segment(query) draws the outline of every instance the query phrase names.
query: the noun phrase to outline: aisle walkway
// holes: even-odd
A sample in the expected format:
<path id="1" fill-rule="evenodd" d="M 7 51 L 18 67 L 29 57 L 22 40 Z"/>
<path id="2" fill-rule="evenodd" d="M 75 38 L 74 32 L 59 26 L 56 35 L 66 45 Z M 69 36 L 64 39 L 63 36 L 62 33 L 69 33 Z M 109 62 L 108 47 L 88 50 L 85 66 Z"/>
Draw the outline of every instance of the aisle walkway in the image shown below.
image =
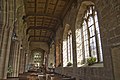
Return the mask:
<path id="1" fill-rule="evenodd" d="M 69 77 L 67 76 L 63 76 L 59 74 L 53 73 L 46 73 L 46 74 L 34 72 L 26 72 L 22 74 L 20 74 L 18 78 L 9 78 L 6 80 L 75 80 L 75 78 L 71 78 L 69 75 Z"/>

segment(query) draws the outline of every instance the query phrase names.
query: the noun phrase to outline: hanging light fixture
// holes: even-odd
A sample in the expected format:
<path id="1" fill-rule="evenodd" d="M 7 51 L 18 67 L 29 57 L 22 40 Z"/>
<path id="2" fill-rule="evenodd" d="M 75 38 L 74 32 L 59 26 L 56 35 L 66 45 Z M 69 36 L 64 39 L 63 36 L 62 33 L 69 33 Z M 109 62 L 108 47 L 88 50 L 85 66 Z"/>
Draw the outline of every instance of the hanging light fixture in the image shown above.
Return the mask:
<path id="1" fill-rule="evenodd" d="M 17 41 L 15 40 L 17 40 L 17 36 L 15 32 L 13 32 L 12 39 L 13 40 Z"/>

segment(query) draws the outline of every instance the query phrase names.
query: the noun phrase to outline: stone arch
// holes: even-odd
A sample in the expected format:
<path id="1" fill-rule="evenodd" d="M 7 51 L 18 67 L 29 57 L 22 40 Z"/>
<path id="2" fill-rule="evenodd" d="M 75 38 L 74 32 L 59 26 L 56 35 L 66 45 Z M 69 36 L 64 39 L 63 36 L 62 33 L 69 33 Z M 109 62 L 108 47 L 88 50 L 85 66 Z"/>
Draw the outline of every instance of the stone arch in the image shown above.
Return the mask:
<path id="1" fill-rule="evenodd" d="M 63 44 L 62 42 L 63 47 L 62 45 L 63 51 L 63 56 L 62 54 L 63 61 L 63 65 L 62 63 L 63 67 L 69 67 L 68 63 L 69 64 L 70 62 L 71 66 L 70 64 L 71 68 L 73 65 L 73 48 L 72 43 L 73 45 L 72 40 L 72 33 L 71 26 L 69 24 L 65 24 L 63 36 Z"/>
<path id="2" fill-rule="evenodd" d="M 70 25 L 69 24 L 65 24 L 63 35 L 63 39 L 64 41 L 67 36 L 69 29 L 71 31 Z"/>
<path id="3" fill-rule="evenodd" d="M 43 53 L 46 52 L 42 49 L 40 48 L 36 48 L 31 50 L 33 52 L 39 52 Z"/>
<path id="4" fill-rule="evenodd" d="M 88 5 L 93 5 L 95 4 L 91 1 L 83 1 L 80 6 L 77 14 L 75 25 L 75 29 L 82 27 L 81 26 L 82 20 L 83 15 L 84 17 L 84 13 Z"/>
<path id="5" fill-rule="evenodd" d="M 92 56 L 93 57 L 94 57 L 98 60 L 95 62 L 103 62 L 103 57 L 101 43 L 101 39 L 100 35 L 99 26 L 98 18 L 96 9 L 94 5 L 96 5 L 91 1 L 83 1 L 81 4 L 79 9 L 78 12 L 75 25 L 76 42 L 77 63 L 78 67 L 81 67 L 82 64 L 88 63 L 87 59 Z M 91 38 L 91 33 L 95 33 L 94 34 Z M 93 37 L 96 39 L 92 40 L 90 39 L 93 39 Z M 95 44 L 90 44 L 92 43 L 91 42 L 96 44 L 94 45 Z M 95 47 L 93 50 L 92 47 Z M 94 29 L 89 29 L 92 28 Z M 102 64 L 101 66 L 103 66 Z M 93 32 L 94 31 L 96 32 Z M 86 36 L 88 37 L 85 37 Z"/>

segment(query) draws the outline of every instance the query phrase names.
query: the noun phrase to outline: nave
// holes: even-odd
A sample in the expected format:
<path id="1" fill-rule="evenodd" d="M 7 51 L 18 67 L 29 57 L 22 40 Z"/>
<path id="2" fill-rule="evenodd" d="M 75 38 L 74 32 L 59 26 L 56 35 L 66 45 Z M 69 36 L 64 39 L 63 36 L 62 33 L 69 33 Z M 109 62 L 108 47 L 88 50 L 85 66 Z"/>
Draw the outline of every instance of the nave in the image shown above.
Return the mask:
<path id="1" fill-rule="evenodd" d="M 52 72 L 54 71 L 50 72 L 51 71 L 47 72 L 33 71 L 27 71 L 29 72 L 25 72 L 21 74 L 20 73 L 18 77 L 8 77 L 8 79 L 3 79 L 6 80 L 76 80 L 76 79 L 70 76 L 62 75 L 58 73 Z"/>
<path id="2" fill-rule="evenodd" d="M 0 80 L 120 80 L 120 0 L 0 0 Z M 49 68 L 53 68 L 55 70 L 49 70 Z"/>

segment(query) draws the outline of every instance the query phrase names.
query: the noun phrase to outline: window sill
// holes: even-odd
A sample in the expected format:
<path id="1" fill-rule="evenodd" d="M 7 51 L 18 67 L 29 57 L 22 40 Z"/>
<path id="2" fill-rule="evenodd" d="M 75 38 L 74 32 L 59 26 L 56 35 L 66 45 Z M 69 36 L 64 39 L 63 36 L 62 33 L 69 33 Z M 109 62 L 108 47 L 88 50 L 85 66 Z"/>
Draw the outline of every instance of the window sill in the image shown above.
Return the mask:
<path id="1" fill-rule="evenodd" d="M 101 63 L 95 63 L 91 65 L 86 64 L 78 65 L 78 67 L 104 67 L 103 62 L 99 62 Z"/>
<path id="2" fill-rule="evenodd" d="M 87 66 L 90 67 L 104 67 L 103 62 L 99 62 L 101 63 L 95 63 L 91 65 Z"/>

